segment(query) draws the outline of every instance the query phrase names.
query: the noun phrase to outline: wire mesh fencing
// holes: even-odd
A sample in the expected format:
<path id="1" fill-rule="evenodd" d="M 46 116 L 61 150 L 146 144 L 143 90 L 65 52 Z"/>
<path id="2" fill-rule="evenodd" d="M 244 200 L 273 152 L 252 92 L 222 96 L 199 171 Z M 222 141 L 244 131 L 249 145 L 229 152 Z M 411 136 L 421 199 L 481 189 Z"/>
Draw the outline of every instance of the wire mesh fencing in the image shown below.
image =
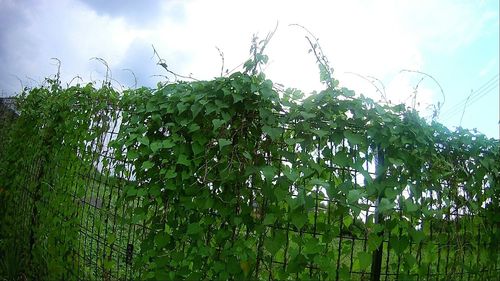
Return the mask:
<path id="1" fill-rule="evenodd" d="M 139 161 L 130 156 L 135 149 L 152 149 L 152 142 L 139 138 L 153 135 L 166 142 L 176 131 L 166 126 L 185 126 L 163 116 L 159 128 L 147 127 L 141 135 L 121 134 L 131 128 L 129 122 L 141 107 L 137 104 L 125 108 L 99 102 L 91 110 L 75 104 L 60 122 L 72 125 L 63 129 L 79 133 L 67 133 L 55 143 L 47 136 L 41 136 L 36 132 L 44 126 L 29 128 L 33 134 L 1 143 L 19 142 L 16 157 L 1 156 L 11 162 L 16 170 L 8 185 L 15 195 L 9 198 L 9 206 L 16 206 L 9 214 L 19 228 L 21 243 L 25 243 L 28 263 L 32 265 L 46 254 L 52 257 L 44 267 L 48 272 L 39 272 L 40 276 L 60 272 L 64 279 L 89 280 L 115 280 L 176 279 L 180 273 L 188 279 L 234 279 L 238 276 L 260 280 L 496 280 L 500 275 L 499 223 L 489 211 L 499 204 L 490 195 L 497 178 L 485 174 L 472 181 L 470 175 L 452 174 L 453 168 L 429 159 L 400 159 L 391 148 L 378 145 L 376 139 L 366 146 L 358 135 L 367 135 L 366 129 L 346 124 L 335 128 L 324 120 L 303 114 L 276 128 L 276 137 L 250 137 L 251 133 L 242 132 L 240 141 L 255 141 L 255 149 L 249 157 L 234 153 L 226 163 L 220 154 L 209 154 L 213 146 L 223 148 L 220 140 L 214 146 L 208 141 L 198 154 L 200 158 L 194 172 L 186 172 L 178 162 L 173 175 L 163 169 L 165 185 L 154 181 L 153 167 L 144 168 L 146 162 L 173 165 L 153 156 Z M 477 165 L 474 161 L 451 155 L 450 163 L 460 165 Z M 195 145 L 188 130 L 182 142 L 190 149 Z M 245 168 L 240 157 L 246 157 L 259 163 Z M 126 147 L 113 144 L 121 137 L 132 144 Z M 154 113 L 141 112 L 143 120 L 154 120 Z M 170 265 L 190 257 L 197 257 L 175 268 Z M 447 147 L 436 145 L 433 151 L 445 153 Z M 212 172 L 210 167 L 226 165 L 219 173 Z M 176 188 L 166 183 L 172 179 L 178 179 Z M 214 275 L 203 275 L 203 268 L 212 270 Z M 183 158 L 168 152 L 164 157 Z"/>

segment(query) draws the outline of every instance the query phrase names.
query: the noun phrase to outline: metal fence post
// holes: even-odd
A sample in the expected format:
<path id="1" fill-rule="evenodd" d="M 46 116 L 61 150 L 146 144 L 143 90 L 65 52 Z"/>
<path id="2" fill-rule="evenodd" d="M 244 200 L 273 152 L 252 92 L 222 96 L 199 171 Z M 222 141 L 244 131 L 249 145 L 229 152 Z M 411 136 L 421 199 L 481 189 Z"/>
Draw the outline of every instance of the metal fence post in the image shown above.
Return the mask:
<path id="1" fill-rule="evenodd" d="M 383 239 L 378 248 L 373 252 L 372 257 L 372 263 L 371 268 L 370 281 L 378 281 L 380 280 L 382 260 L 383 248 Z M 376 177 L 377 175 L 376 181 L 379 181 L 382 176 L 383 169 L 384 163 L 384 157 L 383 152 L 379 145 L 377 148 L 377 153 L 375 161 L 376 169 Z M 379 194 L 375 208 L 375 224 L 383 223 L 383 216 L 379 212 L 379 207 L 380 201 L 382 197 L 382 194 Z M 382 232 L 378 234 L 378 235 L 383 237 L 384 233 Z"/>

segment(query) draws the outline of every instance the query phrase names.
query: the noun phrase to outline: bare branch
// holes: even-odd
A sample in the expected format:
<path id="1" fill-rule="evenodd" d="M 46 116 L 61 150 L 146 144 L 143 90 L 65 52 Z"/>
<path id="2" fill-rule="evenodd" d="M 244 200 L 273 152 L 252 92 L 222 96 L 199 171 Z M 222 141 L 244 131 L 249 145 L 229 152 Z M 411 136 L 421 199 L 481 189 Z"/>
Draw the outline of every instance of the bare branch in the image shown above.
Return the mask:
<path id="1" fill-rule="evenodd" d="M 378 82 L 382 87 L 383 92 L 380 92 L 382 96 L 382 97 L 386 103 L 388 102 L 386 93 L 386 89 L 384 83 L 379 79 L 373 76 L 367 76 L 367 77 L 372 79 Z"/>
<path id="2" fill-rule="evenodd" d="M 402 73 L 402 72 L 417 73 L 423 75 L 430 78 L 436 83 L 439 88 L 443 98 L 443 101 L 437 103 L 437 107 L 433 117 L 435 118 L 436 117 L 439 115 L 440 110 L 444 104 L 446 100 L 446 96 L 439 82 L 431 75 L 424 72 L 419 71 L 415 70 L 403 69 L 399 72 Z M 421 82 L 420 80 L 419 84 Z"/>
<path id="3" fill-rule="evenodd" d="M 387 99 L 385 88 L 385 86 L 382 82 L 382 81 L 372 76 L 365 76 L 358 73 L 352 72 L 345 72 L 343 73 L 355 75 L 364 80 L 370 83 L 376 90 L 381 96 L 385 103 L 390 103 Z M 374 82 L 375 79 L 382 87 L 382 91 Z M 370 78 L 373 79 L 373 80 L 368 79 Z"/>
<path id="4" fill-rule="evenodd" d="M 224 54 L 219 48 L 219 47 L 216 46 L 215 48 L 216 48 L 219 53 L 219 54 L 221 58 L 221 69 L 220 76 L 223 77 L 224 75 L 224 65 L 225 61 Z M 227 69 L 226 72 L 227 74 Z"/>
<path id="5" fill-rule="evenodd" d="M 166 71 L 174 76 L 175 80 L 178 80 L 178 77 L 185 79 L 191 79 L 189 80 L 199 81 L 199 80 L 191 76 L 193 75 L 191 73 L 189 76 L 181 75 L 170 70 L 167 65 L 165 60 L 161 58 L 159 54 L 156 50 L 153 44 L 152 47 L 154 52 L 153 57 L 156 56 L 158 59 L 157 65 L 159 65 L 166 70 Z"/>
<path id="6" fill-rule="evenodd" d="M 266 38 L 257 42 L 258 36 L 254 34 L 252 40 L 251 49 L 250 47 L 251 58 L 247 60 L 244 64 L 245 73 L 251 72 L 252 76 L 257 74 L 257 69 L 258 67 L 262 73 L 261 65 L 267 63 L 268 57 L 264 55 L 265 49 L 277 30 L 279 22 L 277 22 L 274 30 L 270 32 L 266 36 Z"/>
<path id="7" fill-rule="evenodd" d="M 83 82 L 83 80 L 81 76 L 78 75 L 74 77 L 67 83 L 68 88 L 74 80 L 79 80 Z"/>
<path id="8" fill-rule="evenodd" d="M 51 58 L 51 60 L 55 60 L 56 61 L 57 69 L 57 73 L 55 79 L 56 77 L 56 81 L 59 81 L 60 80 L 60 76 L 61 62 L 58 58 Z"/>
<path id="9" fill-rule="evenodd" d="M 21 86 L 21 92 L 23 92 L 25 88 L 23 81 L 16 75 L 12 74 L 8 74 L 16 78 L 20 84 Z"/>
<path id="10" fill-rule="evenodd" d="M 105 84 L 109 84 L 112 76 L 111 70 L 108 64 L 104 59 L 98 57 L 94 57 L 89 60 L 96 60 L 103 64 L 106 68 L 105 80 L 103 81 L 103 85 Z"/>
<path id="11" fill-rule="evenodd" d="M 330 67 L 328 59 L 324 53 L 317 37 L 313 36 L 315 35 L 305 27 L 299 24 L 291 24 L 288 26 L 295 26 L 300 28 L 304 30 L 308 35 L 305 36 L 311 48 L 312 49 L 309 50 L 313 52 L 320 67 L 320 75 L 325 74 L 328 76 L 323 82 L 325 82 L 328 88 L 332 89 L 336 87 L 336 81 L 332 76 L 334 69 Z M 309 38 L 311 36 L 312 40 Z"/>
<path id="12" fill-rule="evenodd" d="M 134 72 L 130 69 L 126 68 L 127 69 L 122 69 L 123 71 L 127 71 L 131 73 L 134 79 L 134 84 L 133 88 L 137 88 L 137 78 Z"/>
<path id="13" fill-rule="evenodd" d="M 463 109 L 460 120 L 459 126 L 461 126 L 463 119 L 466 109 L 467 105 L 469 101 L 469 100 L 474 92 L 472 89 L 471 92 L 467 97 L 466 101 L 465 101 Z"/>

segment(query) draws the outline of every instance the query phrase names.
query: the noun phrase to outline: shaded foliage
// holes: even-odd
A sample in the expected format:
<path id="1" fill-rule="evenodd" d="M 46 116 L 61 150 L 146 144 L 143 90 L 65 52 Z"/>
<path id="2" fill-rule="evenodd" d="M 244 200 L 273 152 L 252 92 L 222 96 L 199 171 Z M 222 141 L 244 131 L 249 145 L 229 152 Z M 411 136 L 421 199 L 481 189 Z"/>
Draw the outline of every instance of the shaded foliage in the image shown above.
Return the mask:
<path id="1" fill-rule="evenodd" d="M 2 214 L 1 247 L 14 244 L 25 248 L 17 250 L 22 266 L 14 274 L 49 280 L 63 279 L 220 280 L 266 279 L 367 280 L 375 251 L 383 250 L 382 274 L 390 280 L 445 279 L 449 277 L 493 280 L 499 273 L 499 151 L 498 141 L 466 130 L 451 131 L 436 122 L 429 124 L 415 112 L 402 106 L 382 106 L 345 88 L 338 88 L 331 75 L 322 77 L 327 89 L 306 96 L 296 88 L 280 91 L 262 74 L 251 75 L 238 72 L 208 81 L 183 82 L 161 85 L 156 89 L 142 88 L 118 93 L 106 84 L 100 88 L 89 85 L 62 88 L 56 80 L 47 86 L 30 90 L 19 98 L 20 117 L 9 131 L 4 141 L 0 171 L 0 184 L 6 212 Z M 248 64 L 249 71 L 255 71 L 257 64 Z"/>

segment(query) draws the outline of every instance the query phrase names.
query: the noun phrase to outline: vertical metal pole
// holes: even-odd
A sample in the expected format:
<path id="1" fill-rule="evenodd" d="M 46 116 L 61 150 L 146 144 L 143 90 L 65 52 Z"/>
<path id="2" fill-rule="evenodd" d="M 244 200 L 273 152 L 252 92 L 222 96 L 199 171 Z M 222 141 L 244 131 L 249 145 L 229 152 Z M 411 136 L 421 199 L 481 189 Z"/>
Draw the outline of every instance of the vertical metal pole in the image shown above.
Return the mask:
<path id="1" fill-rule="evenodd" d="M 378 248 L 373 252 L 372 257 L 371 273 L 370 277 L 370 281 L 380 281 L 381 270 L 383 249 L 383 240 Z M 379 145 L 377 148 L 377 156 L 375 160 L 376 170 L 376 175 L 378 177 L 374 180 L 379 181 L 382 175 L 384 162 L 384 155 Z M 379 212 L 379 207 L 380 201 L 382 197 L 382 194 L 379 194 L 376 204 L 375 209 L 375 224 L 383 223 L 383 216 Z M 378 234 L 378 235 L 383 237 L 384 233 L 382 232 Z"/>

